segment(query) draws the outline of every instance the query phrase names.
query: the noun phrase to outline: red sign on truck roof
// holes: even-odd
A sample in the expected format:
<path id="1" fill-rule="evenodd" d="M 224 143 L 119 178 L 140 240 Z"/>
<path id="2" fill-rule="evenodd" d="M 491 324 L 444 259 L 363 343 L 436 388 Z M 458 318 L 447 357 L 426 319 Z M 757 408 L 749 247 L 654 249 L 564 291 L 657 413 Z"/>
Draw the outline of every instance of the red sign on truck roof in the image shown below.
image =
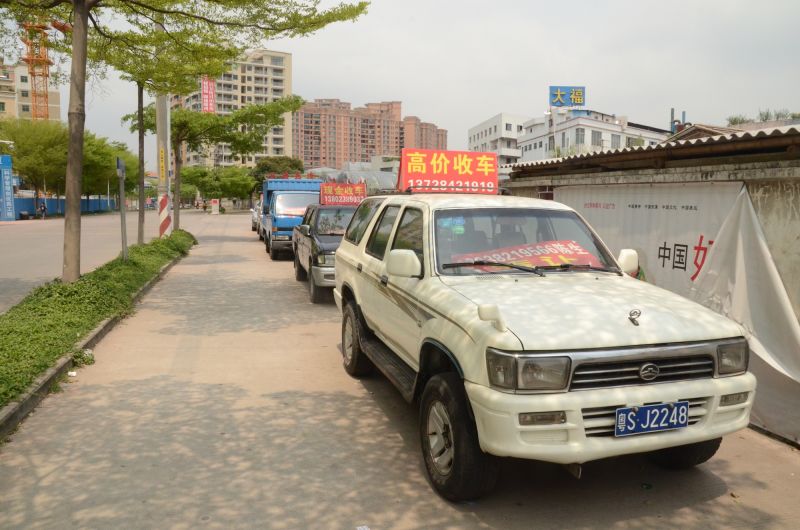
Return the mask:
<path id="1" fill-rule="evenodd" d="M 351 184 L 349 183 L 322 183 L 320 186 L 320 205 L 357 206 L 367 195 L 366 183 Z"/>
<path id="2" fill-rule="evenodd" d="M 496 153 L 486 152 L 451 151 L 404 148 L 401 153 L 401 162 L 398 180 L 398 190 L 405 191 L 409 189 L 415 192 L 452 192 L 498 194 L 498 166 Z"/>

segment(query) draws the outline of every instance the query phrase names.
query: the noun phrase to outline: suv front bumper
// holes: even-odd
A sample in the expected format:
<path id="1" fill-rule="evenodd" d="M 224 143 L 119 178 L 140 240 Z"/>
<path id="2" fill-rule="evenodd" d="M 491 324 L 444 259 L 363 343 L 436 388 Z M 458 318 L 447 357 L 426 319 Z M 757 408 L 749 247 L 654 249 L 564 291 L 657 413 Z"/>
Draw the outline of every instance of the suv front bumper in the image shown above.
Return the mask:
<path id="1" fill-rule="evenodd" d="M 465 385 L 475 418 L 481 447 L 485 452 L 495 455 L 539 460 L 564 464 L 578 463 L 625 454 L 644 452 L 717 438 L 748 426 L 757 381 L 751 373 L 737 376 L 668 383 L 567 392 L 555 394 L 509 394 L 467 381 Z M 613 432 L 615 408 L 682 400 L 692 401 L 689 426 L 681 429 L 615 438 Z M 530 426 L 519 424 L 519 413 L 565 411 L 566 423 Z M 722 395 L 749 391 L 748 399 L 740 404 L 722 407 L 718 406 Z M 611 433 L 595 434 L 600 428 L 610 426 Z"/>

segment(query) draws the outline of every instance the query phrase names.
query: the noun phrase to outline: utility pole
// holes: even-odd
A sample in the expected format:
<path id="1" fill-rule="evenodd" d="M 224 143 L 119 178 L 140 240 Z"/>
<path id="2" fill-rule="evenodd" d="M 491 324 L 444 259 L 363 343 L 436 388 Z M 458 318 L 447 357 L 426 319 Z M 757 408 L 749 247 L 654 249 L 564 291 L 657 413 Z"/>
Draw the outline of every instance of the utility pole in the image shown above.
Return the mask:
<path id="1" fill-rule="evenodd" d="M 124 199 L 125 197 L 125 191 L 124 187 L 126 170 L 124 162 L 118 157 L 116 158 L 117 172 L 119 180 L 119 208 L 121 223 L 122 260 L 127 262 L 128 258 L 128 250 L 126 224 L 126 211 Z M 110 190 L 109 192 L 109 207 L 110 205 Z"/>

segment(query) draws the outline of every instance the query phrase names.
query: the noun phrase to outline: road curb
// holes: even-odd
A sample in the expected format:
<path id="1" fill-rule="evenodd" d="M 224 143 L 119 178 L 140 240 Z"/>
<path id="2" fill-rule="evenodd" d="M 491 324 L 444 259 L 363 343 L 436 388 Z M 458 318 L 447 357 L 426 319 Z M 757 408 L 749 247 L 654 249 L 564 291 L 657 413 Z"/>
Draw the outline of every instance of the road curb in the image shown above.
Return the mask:
<path id="1" fill-rule="evenodd" d="M 51 386 L 73 367 L 72 353 L 68 353 L 59 358 L 56 363 L 36 379 L 26 392 L 21 395 L 17 400 L 8 404 L 0 410 L 0 442 L 15 430 L 18 426 L 49 394 Z M 122 320 L 124 316 L 116 316 L 104 320 L 85 337 L 74 346 L 78 350 L 92 348 Z M 151 279 L 133 296 L 132 303 L 137 304 L 143 296 L 149 292 L 155 284 L 163 278 L 169 270 L 186 256 L 180 255 L 162 267 L 156 276 Z"/>

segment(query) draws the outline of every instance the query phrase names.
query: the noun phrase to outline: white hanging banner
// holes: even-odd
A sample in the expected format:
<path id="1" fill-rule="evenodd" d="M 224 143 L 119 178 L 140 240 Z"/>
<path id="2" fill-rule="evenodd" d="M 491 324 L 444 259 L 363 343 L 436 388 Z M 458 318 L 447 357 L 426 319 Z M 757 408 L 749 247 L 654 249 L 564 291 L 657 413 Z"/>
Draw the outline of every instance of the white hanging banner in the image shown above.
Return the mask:
<path id="1" fill-rule="evenodd" d="M 633 248 L 639 253 L 641 276 L 647 281 L 685 296 L 689 295 L 692 285 L 706 264 L 710 248 L 714 245 L 716 235 L 734 204 L 743 185 L 739 182 L 718 183 L 571 186 L 555 188 L 554 199 L 570 206 L 582 214 L 598 233 L 616 256 L 622 248 Z"/>
<path id="2" fill-rule="evenodd" d="M 622 248 L 635 248 L 638 252 L 646 280 L 694 300 L 738 322 L 745 328 L 751 349 L 751 369 L 757 376 L 759 387 L 752 414 L 752 422 L 791 440 L 800 440 L 800 325 L 773 260 L 747 190 L 738 182 L 727 183 L 590 186 L 556 188 L 555 199 L 571 206 L 583 215 L 616 254 Z"/>

